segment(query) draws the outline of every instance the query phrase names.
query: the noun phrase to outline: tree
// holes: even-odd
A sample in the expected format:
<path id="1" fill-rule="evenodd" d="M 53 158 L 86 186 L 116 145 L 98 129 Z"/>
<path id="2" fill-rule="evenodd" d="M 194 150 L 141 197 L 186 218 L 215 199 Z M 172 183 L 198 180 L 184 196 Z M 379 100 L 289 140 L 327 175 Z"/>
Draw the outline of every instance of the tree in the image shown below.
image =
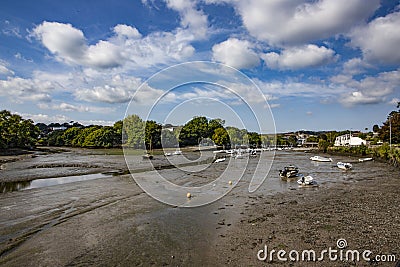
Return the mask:
<path id="1" fill-rule="evenodd" d="M 93 130 L 87 135 L 83 143 L 82 144 L 83 147 L 99 147 L 110 148 L 115 146 L 117 142 L 118 137 L 113 127 L 107 126 Z"/>
<path id="2" fill-rule="evenodd" d="M 252 147 L 260 147 L 261 145 L 261 138 L 259 134 L 255 132 L 248 132 L 247 135 L 249 143 L 249 146 Z"/>
<path id="3" fill-rule="evenodd" d="M 225 121 L 220 119 L 211 119 L 208 123 L 208 129 L 209 133 L 208 135 L 211 139 L 216 129 L 223 128 Z"/>
<path id="4" fill-rule="evenodd" d="M 206 117 L 194 117 L 194 118 L 185 124 L 181 130 L 179 136 L 179 144 L 183 146 L 192 145 L 198 145 L 200 142 L 202 138 L 206 138 L 209 137 L 208 121 Z"/>
<path id="5" fill-rule="evenodd" d="M 380 130 L 379 126 L 376 124 L 374 125 L 373 126 L 373 131 L 374 133 L 378 133 Z"/>
<path id="6" fill-rule="evenodd" d="M 225 147 L 226 146 L 230 144 L 230 141 L 229 136 L 227 130 L 222 127 L 215 129 L 212 139 L 213 141 L 216 145 Z"/>
<path id="7" fill-rule="evenodd" d="M 392 143 L 396 144 L 400 142 L 400 109 L 397 111 L 393 111 L 388 115 L 387 119 L 383 124 L 379 132 L 379 138 L 384 141 L 389 142 L 390 142 L 390 127 L 391 129 L 392 136 L 391 141 Z M 399 102 L 397 106 L 399 109 L 400 102 Z"/>
<path id="8" fill-rule="evenodd" d="M 2 110 L 0 113 L 0 148 L 13 148 L 17 147 L 22 148 L 30 147 L 34 146 L 37 140 L 40 131 L 38 127 L 34 125 L 32 120 L 25 120 L 20 116 L 12 113 L 6 110 Z"/>
<path id="9" fill-rule="evenodd" d="M 81 131 L 81 129 L 76 127 L 72 127 L 64 131 L 62 136 L 64 143 L 65 146 L 72 146 L 72 142 Z"/>
<path id="10" fill-rule="evenodd" d="M 161 147 L 161 134 L 162 126 L 154 121 L 147 121 L 145 127 L 145 145 L 146 149 L 150 149 L 159 148 Z"/>
<path id="11" fill-rule="evenodd" d="M 137 115 L 128 115 L 123 121 L 122 135 L 123 139 L 123 144 L 129 147 L 136 148 L 144 148 L 145 130 L 145 122 Z"/>

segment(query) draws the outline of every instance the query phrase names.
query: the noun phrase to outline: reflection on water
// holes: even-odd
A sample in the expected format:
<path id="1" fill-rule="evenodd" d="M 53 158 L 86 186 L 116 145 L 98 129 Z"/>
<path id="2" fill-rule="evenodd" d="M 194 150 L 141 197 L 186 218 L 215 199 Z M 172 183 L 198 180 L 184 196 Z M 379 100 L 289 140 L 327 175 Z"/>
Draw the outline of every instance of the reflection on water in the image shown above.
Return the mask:
<path id="1" fill-rule="evenodd" d="M 32 182 L 33 181 L 24 181 L 22 182 L 0 182 L 0 192 L 3 193 L 15 191 L 19 191 L 30 186 Z"/>
<path id="2" fill-rule="evenodd" d="M 0 182 L 0 192 L 2 193 L 32 189 L 64 184 L 82 181 L 92 180 L 95 179 L 111 177 L 112 176 L 100 173 L 95 174 L 79 175 L 45 179 L 39 179 L 30 181 L 16 182 Z"/>

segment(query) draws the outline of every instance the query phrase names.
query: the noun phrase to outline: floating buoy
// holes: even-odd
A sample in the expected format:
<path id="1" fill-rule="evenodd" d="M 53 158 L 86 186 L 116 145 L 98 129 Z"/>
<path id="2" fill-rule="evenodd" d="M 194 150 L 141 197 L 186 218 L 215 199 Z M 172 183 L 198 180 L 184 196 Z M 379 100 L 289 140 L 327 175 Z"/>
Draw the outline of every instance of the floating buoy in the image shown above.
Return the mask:
<path id="1" fill-rule="evenodd" d="M 187 198 L 191 198 L 192 197 L 190 192 L 187 193 Z"/>
<path id="2" fill-rule="evenodd" d="M 228 184 L 231 185 L 232 185 L 232 181 L 229 181 Z"/>

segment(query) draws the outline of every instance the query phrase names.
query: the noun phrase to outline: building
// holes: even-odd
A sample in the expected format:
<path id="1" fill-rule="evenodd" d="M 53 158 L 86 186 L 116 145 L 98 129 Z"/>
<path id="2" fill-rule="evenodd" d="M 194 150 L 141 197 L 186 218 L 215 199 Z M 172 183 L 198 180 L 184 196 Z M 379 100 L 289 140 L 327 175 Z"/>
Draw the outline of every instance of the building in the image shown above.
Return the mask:
<path id="1" fill-rule="evenodd" d="M 344 135 L 343 135 L 336 137 L 335 141 L 334 146 L 356 146 L 365 145 L 367 144 L 366 140 L 364 140 L 358 137 L 355 137 L 350 134 L 346 134 Z"/>

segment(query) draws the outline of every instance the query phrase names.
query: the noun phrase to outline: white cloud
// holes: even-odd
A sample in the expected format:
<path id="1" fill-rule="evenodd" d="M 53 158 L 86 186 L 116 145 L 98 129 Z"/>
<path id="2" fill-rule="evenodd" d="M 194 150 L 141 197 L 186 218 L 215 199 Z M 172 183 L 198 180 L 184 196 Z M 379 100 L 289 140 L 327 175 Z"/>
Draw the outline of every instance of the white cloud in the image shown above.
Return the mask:
<path id="1" fill-rule="evenodd" d="M 335 60 L 335 51 L 334 51 L 323 46 L 319 47 L 315 45 L 310 44 L 305 46 L 297 47 L 293 47 L 285 49 L 279 54 L 274 52 L 268 53 L 261 55 L 261 57 L 265 62 L 268 67 L 272 69 L 279 69 L 283 70 L 290 69 L 297 69 L 309 67 L 315 67 L 327 64 Z"/>
<path id="2" fill-rule="evenodd" d="M 0 74 L 7 75 L 14 75 L 14 72 L 13 71 L 9 69 L 7 65 L 8 65 L 6 61 L 0 60 Z"/>
<path id="3" fill-rule="evenodd" d="M 0 95 L 7 96 L 10 100 L 14 102 L 37 101 L 42 101 L 46 102 L 51 101 L 50 92 L 56 88 L 56 85 L 48 81 L 44 81 L 36 79 L 26 79 L 18 77 L 10 77 L 6 80 L 0 80 Z"/>
<path id="4" fill-rule="evenodd" d="M 221 43 L 214 45 L 212 49 L 213 53 L 213 59 L 238 69 L 251 68 L 259 65 L 259 58 L 257 54 L 253 50 L 253 45 L 249 41 L 236 39 L 237 38 L 230 38 L 225 41 Z"/>
<path id="5" fill-rule="evenodd" d="M 190 0 L 165 0 L 168 7 L 179 12 L 181 17 L 181 29 L 178 29 L 178 35 L 183 35 L 190 39 L 202 39 L 206 37 L 208 29 L 207 17 L 201 10 L 197 10 L 194 2 Z"/>
<path id="6" fill-rule="evenodd" d="M 388 103 L 389 105 L 393 105 L 397 106 L 400 101 L 400 98 L 392 98 Z"/>
<path id="7" fill-rule="evenodd" d="M 379 6 L 379 0 L 370 0 L 367 5 L 364 0 L 321 0 L 315 1 L 299 0 L 295 1 L 291 0 L 270 1 L 248 0 L 242 1 L 222 1 L 232 3 L 240 16 L 242 17 L 243 23 L 251 35 L 272 45 L 305 44 L 317 40 L 325 39 L 338 34 L 346 33 L 354 26 L 368 19 Z"/>
<path id="8" fill-rule="evenodd" d="M 342 95 L 339 101 L 345 105 L 350 106 L 358 104 L 372 104 L 385 102 L 387 98 L 392 94 L 398 95 L 400 90 L 400 70 L 394 70 L 396 71 L 384 72 L 380 73 L 374 77 L 373 76 L 367 77 L 359 81 L 352 79 L 350 79 L 339 85 L 348 88 L 348 92 Z"/>
<path id="9" fill-rule="evenodd" d="M 356 75 L 364 72 L 366 70 L 364 69 L 372 68 L 374 67 L 370 64 L 359 58 L 353 58 L 344 63 L 343 68 L 343 73 L 347 75 Z"/>
<path id="10" fill-rule="evenodd" d="M 41 103 L 38 104 L 38 107 L 42 109 L 46 109 L 57 110 L 67 112 L 85 112 L 98 113 L 102 113 L 106 114 L 115 111 L 115 108 L 101 107 L 92 106 L 76 105 L 63 102 L 55 104 Z"/>
<path id="11" fill-rule="evenodd" d="M 22 38 L 19 27 L 12 24 L 10 21 L 6 20 L 2 23 L 2 32 L 4 35 L 17 37 L 18 38 Z"/>
<path id="12" fill-rule="evenodd" d="M 121 36 L 128 38 L 133 38 L 133 39 L 137 38 L 141 38 L 141 35 L 137 29 L 133 27 L 126 25 L 122 24 L 118 24 L 113 29 L 116 34 L 116 35 Z"/>
<path id="13" fill-rule="evenodd" d="M 368 25 L 359 27 L 352 31 L 350 35 L 351 39 L 350 44 L 355 47 L 358 47 L 362 50 L 364 58 L 369 61 L 390 64 L 400 64 L 400 54 L 398 50 L 400 46 L 400 33 L 399 29 L 400 21 L 400 12 L 395 12 L 384 17 L 380 17 L 373 20 Z"/>
<path id="14" fill-rule="evenodd" d="M 118 47 L 110 42 L 100 41 L 97 44 L 88 46 L 86 43 L 87 42 L 82 31 L 73 27 L 71 24 L 66 24 L 55 22 L 45 22 L 33 29 L 33 34 L 37 39 L 41 41 L 48 50 L 55 55 L 58 60 L 70 64 L 75 64 L 100 68 L 109 68 L 121 66 L 124 60 Z"/>
<path id="15" fill-rule="evenodd" d="M 85 37 L 82 31 L 73 27 L 71 24 L 66 24 L 55 22 L 46 22 L 46 21 L 33 29 L 32 35 L 40 41 L 55 56 L 57 60 L 72 65 L 79 65 L 92 68 L 105 69 L 123 66 L 128 64 L 132 69 L 145 68 L 161 64 L 166 64 L 182 60 L 191 57 L 195 50 L 189 43 L 199 37 L 202 30 L 197 28 L 193 29 L 189 27 L 192 23 L 191 21 L 187 29 L 179 28 L 174 32 L 155 32 L 143 37 L 141 35 L 136 28 L 126 25 L 116 25 L 113 30 L 115 35 L 106 40 L 100 40 L 96 43 L 92 45 L 88 45 Z M 192 12 L 190 8 L 187 12 L 185 8 L 184 14 Z M 203 27 L 198 25 L 195 27 Z"/>
<path id="16" fill-rule="evenodd" d="M 67 116 L 58 114 L 59 115 L 54 115 L 40 114 L 42 113 L 36 114 L 24 113 L 14 112 L 16 113 L 23 117 L 25 119 L 30 119 L 34 121 L 36 123 L 43 123 L 48 124 L 54 122 L 62 123 L 71 121 L 72 120 L 68 117 Z"/>

